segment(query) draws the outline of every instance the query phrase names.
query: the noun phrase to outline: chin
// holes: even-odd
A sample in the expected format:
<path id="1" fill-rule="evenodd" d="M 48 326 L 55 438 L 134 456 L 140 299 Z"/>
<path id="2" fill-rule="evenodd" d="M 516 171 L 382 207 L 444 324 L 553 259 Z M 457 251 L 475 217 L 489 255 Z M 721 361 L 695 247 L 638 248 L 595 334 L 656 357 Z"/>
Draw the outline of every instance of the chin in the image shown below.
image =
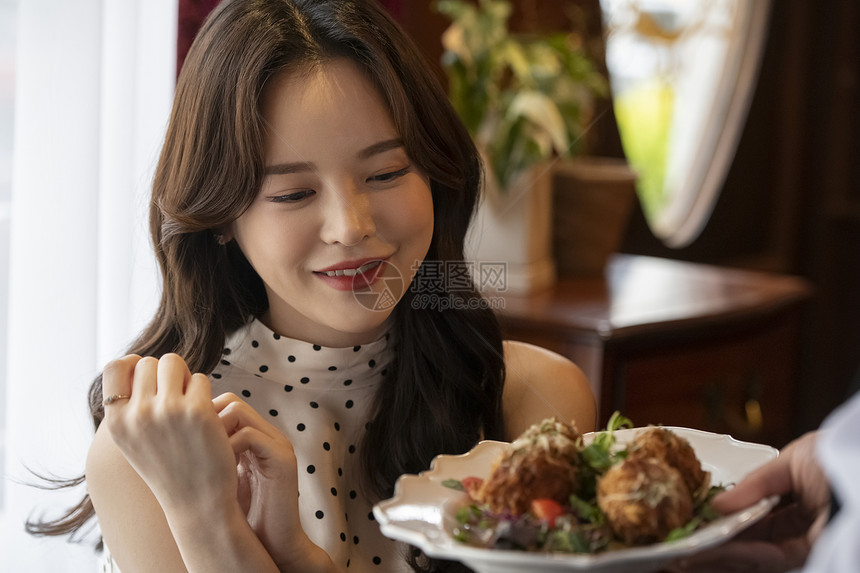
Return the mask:
<path id="1" fill-rule="evenodd" d="M 340 332 L 357 335 L 370 334 L 375 334 L 374 340 L 380 336 L 388 327 L 389 319 L 392 313 L 390 310 L 386 312 L 380 311 L 366 311 L 366 310 L 355 316 L 345 319 L 343 315 L 339 316 L 328 322 L 329 327 Z"/>

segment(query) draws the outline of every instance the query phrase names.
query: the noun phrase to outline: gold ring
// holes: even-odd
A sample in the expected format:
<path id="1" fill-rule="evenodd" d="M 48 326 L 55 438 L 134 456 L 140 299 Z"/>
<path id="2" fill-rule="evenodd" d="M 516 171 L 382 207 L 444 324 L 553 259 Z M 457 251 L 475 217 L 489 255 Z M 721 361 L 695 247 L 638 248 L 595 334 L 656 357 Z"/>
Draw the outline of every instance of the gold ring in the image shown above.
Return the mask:
<path id="1" fill-rule="evenodd" d="M 119 400 L 126 399 L 130 399 L 131 395 L 117 394 L 118 395 L 113 395 L 106 397 L 103 401 L 103 406 L 107 406 Z"/>

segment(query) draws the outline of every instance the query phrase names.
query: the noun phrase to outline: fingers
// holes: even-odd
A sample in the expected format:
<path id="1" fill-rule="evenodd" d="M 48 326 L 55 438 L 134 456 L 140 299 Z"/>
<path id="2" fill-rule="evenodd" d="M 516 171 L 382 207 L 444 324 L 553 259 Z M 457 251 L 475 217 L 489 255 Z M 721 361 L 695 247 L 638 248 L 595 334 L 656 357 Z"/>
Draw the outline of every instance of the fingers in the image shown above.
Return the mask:
<path id="1" fill-rule="evenodd" d="M 272 456 L 272 447 L 273 443 L 272 438 L 263 432 L 253 427 L 246 426 L 233 433 L 230 437 L 230 443 L 235 454 L 239 454 L 248 451 L 256 456 L 257 458 L 266 459 Z"/>
<path id="2" fill-rule="evenodd" d="M 140 359 L 137 363 L 134 370 L 132 398 L 137 405 L 144 400 L 150 398 L 156 394 L 157 387 L 156 382 L 158 364 L 158 360 L 153 357 L 146 357 Z"/>
<path id="3" fill-rule="evenodd" d="M 789 459 L 781 455 L 752 472 L 733 488 L 714 497 L 712 504 L 715 509 L 724 514 L 732 513 L 748 507 L 765 498 L 775 495 L 782 495 L 790 491 L 792 483 Z"/>
<path id="4" fill-rule="evenodd" d="M 157 371 L 157 394 L 167 396 L 177 396 L 183 394 L 186 384 L 191 380 L 191 374 L 185 362 L 178 354 L 165 354 L 158 362 Z"/>
<path id="5" fill-rule="evenodd" d="M 176 354 L 166 354 L 160 360 L 153 357 L 142 358 L 137 355 L 130 355 L 111 362 L 105 367 L 102 378 L 103 390 L 103 397 L 106 406 L 120 405 L 126 400 L 138 404 L 157 395 L 164 397 L 177 397 L 186 394 L 200 401 L 210 402 L 211 394 L 211 385 L 207 376 L 198 373 L 192 376 L 184 360 Z"/>
<path id="6" fill-rule="evenodd" d="M 185 392 L 187 397 L 197 402 L 203 402 L 210 403 L 212 393 L 210 380 L 205 374 L 199 373 L 194 373 L 188 380 Z"/>
<path id="7" fill-rule="evenodd" d="M 229 437 L 229 441 L 235 455 L 239 456 L 244 453 L 249 452 L 257 460 L 263 473 L 270 478 L 281 479 L 295 476 L 296 460 L 293 448 L 289 441 L 282 436 L 274 438 L 255 428 L 247 426 L 240 429 Z"/>
<path id="8" fill-rule="evenodd" d="M 105 367 L 102 377 L 102 384 L 103 400 L 107 400 L 111 398 L 111 405 L 117 404 L 119 400 L 115 401 L 111 397 L 128 396 L 132 395 L 133 379 L 134 372 L 136 366 L 142 357 L 135 355 L 129 355 L 122 358 L 112 361 Z M 110 408 L 106 408 L 106 414 L 109 409 Z"/>
<path id="9" fill-rule="evenodd" d="M 777 458 L 756 469 L 741 481 L 735 488 L 715 497 L 713 501 L 714 508 L 723 513 L 730 513 L 747 507 L 766 497 L 791 493 L 802 502 L 807 511 L 814 512 L 826 505 L 829 499 L 829 486 L 814 456 L 817 435 L 814 431 L 795 440 L 784 449 Z"/>
<path id="10" fill-rule="evenodd" d="M 250 427 L 255 429 L 270 439 L 277 439 L 283 437 L 282 433 L 275 427 L 263 419 L 258 412 L 245 402 L 233 394 L 228 393 L 218 396 L 213 400 L 213 404 L 228 434 L 232 435 L 244 428 Z"/>
<path id="11" fill-rule="evenodd" d="M 220 413 L 226 406 L 234 402 L 242 402 L 244 401 L 231 392 L 220 394 L 220 395 L 212 399 L 213 406 L 215 407 L 216 411 Z"/>

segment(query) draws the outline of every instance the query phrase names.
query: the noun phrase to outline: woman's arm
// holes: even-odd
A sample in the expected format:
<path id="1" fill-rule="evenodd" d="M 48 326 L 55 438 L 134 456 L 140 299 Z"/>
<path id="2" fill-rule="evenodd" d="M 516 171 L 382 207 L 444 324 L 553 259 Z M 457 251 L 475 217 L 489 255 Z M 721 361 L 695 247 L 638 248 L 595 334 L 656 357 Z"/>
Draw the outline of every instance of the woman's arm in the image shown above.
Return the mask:
<path id="1" fill-rule="evenodd" d="M 571 361 L 556 353 L 527 343 L 512 341 L 504 341 L 506 376 L 503 400 L 507 440 L 513 440 L 531 425 L 549 417 L 556 417 L 567 422 L 574 421 L 578 430 L 584 433 L 594 430 L 595 420 L 595 401 L 587 379 L 580 369 Z"/>
<path id="2" fill-rule="evenodd" d="M 191 375 L 180 357 L 170 354 L 159 360 L 130 356 L 112 363 L 104 370 L 104 394 L 129 396 L 106 406 L 106 415 L 93 442 L 87 464 L 87 484 L 108 546 L 124 573 L 139 571 L 279 571 L 332 571 L 329 558 L 302 533 L 296 511 L 279 511 L 280 517 L 295 534 L 281 541 L 272 555 L 255 532 L 236 496 L 239 483 L 236 461 L 238 454 L 248 455 L 271 442 L 248 425 L 249 415 L 236 415 L 239 404 L 213 404 L 208 378 L 199 374 Z M 273 445 L 281 461 L 271 460 L 269 465 L 289 466 L 292 449 Z M 296 488 L 295 480 L 282 479 L 280 486 Z M 274 498 L 276 508 L 285 504 Z"/>
<path id="3" fill-rule="evenodd" d="M 274 563 L 242 515 L 238 504 L 213 500 L 209 507 L 174 509 L 170 522 L 150 489 L 128 462 L 114 441 L 107 426 L 102 424 L 96 434 L 87 459 L 86 474 L 88 491 L 96 511 L 104 540 L 123 573 L 159 571 L 168 572 L 203 571 L 278 571 Z"/>

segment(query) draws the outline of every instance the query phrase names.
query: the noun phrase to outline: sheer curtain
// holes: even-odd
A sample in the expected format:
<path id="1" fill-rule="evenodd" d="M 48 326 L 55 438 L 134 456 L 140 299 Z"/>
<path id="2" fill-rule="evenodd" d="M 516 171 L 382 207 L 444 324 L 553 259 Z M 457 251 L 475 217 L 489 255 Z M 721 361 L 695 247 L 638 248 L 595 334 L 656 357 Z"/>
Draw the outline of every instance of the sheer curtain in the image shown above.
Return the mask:
<path id="1" fill-rule="evenodd" d="M 5 505 L 0 534 L 0 570 L 56 573 L 96 571 L 96 558 L 89 546 L 75 546 L 56 539 L 35 539 L 23 532 L 23 522 L 31 515 L 55 516 L 79 499 L 84 490 L 63 493 L 45 492 L 26 485 L 35 481 L 26 468 L 67 478 L 81 474 L 92 433 L 86 405 L 87 387 L 105 362 L 118 355 L 151 315 L 159 296 L 157 274 L 146 232 L 146 203 L 150 181 L 171 104 L 175 73 L 177 0 L 25 0 L 19 6 L 12 189 L 6 414 Z"/>

